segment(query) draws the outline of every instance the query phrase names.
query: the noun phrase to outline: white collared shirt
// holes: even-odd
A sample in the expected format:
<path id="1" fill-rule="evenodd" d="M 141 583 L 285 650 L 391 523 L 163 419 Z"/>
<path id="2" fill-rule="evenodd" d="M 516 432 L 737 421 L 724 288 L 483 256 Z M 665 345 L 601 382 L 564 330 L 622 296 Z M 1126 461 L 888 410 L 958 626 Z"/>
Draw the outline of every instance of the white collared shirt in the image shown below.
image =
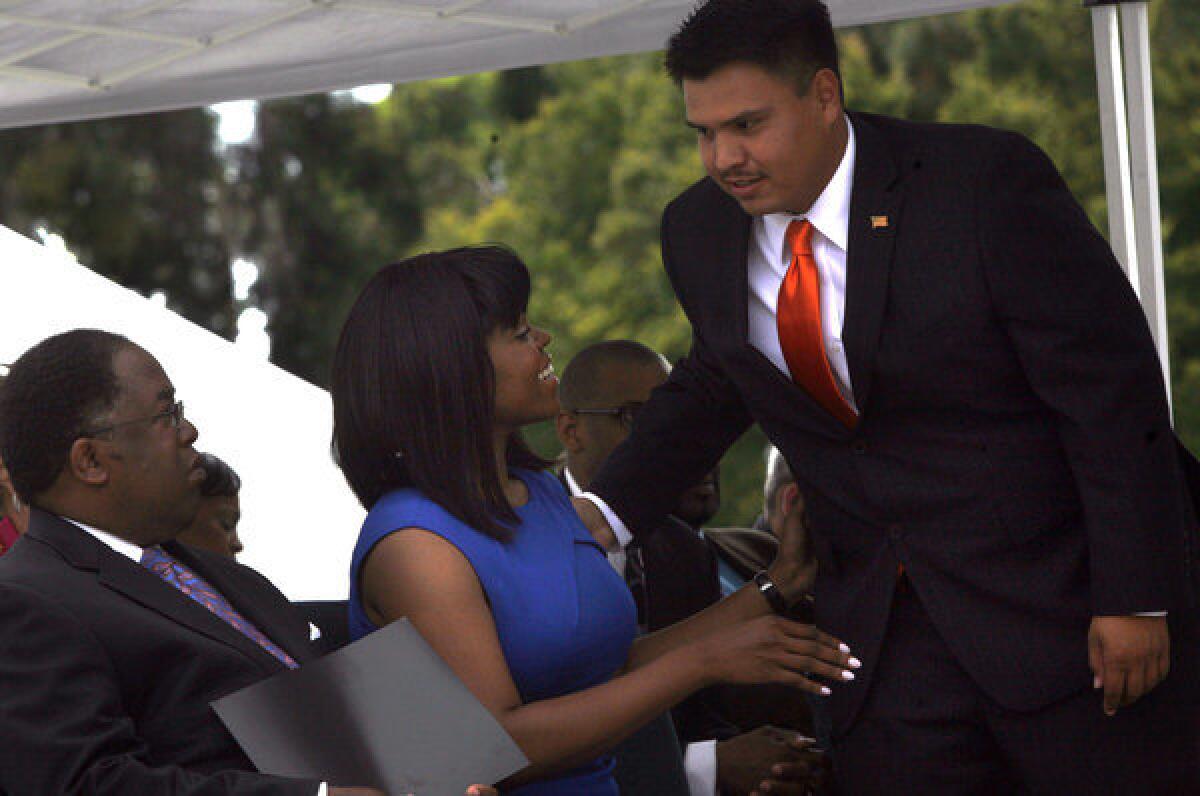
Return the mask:
<path id="1" fill-rule="evenodd" d="M 140 563 L 144 549 L 136 544 L 120 538 L 110 532 L 102 530 L 68 517 L 61 517 L 98 540 L 114 551 L 130 559 L 136 563 Z"/>
<path id="2" fill-rule="evenodd" d="M 839 166 L 814 204 L 804 214 L 778 213 L 754 218 L 746 262 L 748 285 L 748 341 L 789 378 L 791 374 L 783 355 L 776 323 L 776 309 L 778 294 L 792 254 L 784 249 L 787 225 L 793 220 L 807 218 L 814 228 L 813 252 L 819 273 L 823 336 L 826 354 L 839 389 L 849 405 L 856 410 L 842 338 L 845 306 L 850 202 L 856 153 L 856 142 L 853 126 L 847 116 L 847 144 Z M 632 534 L 624 523 L 600 497 L 590 492 L 581 492 L 603 515 L 622 551 L 632 539 Z"/>
<path id="3" fill-rule="evenodd" d="M 820 283 L 821 325 L 826 355 L 838 387 L 844 398 L 856 411 L 842 337 L 845 307 L 850 200 L 856 153 L 855 135 L 851 123 L 847 118 L 848 138 L 844 154 L 837 169 L 823 191 L 806 214 L 778 213 L 753 218 L 750 244 L 747 252 L 748 304 L 748 342 L 761 352 L 785 375 L 791 375 L 780 345 L 776 318 L 778 294 L 791 260 L 791 252 L 786 250 L 785 233 L 791 221 L 807 219 L 814 228 L 812 246 Z"/>
<path id="4" fill-rule="evenodd" d="M 619 545 L 619 550 L 606 551 L 607 558 L 618 574 L 624 578 L 627 561 L 627 554 L 626 549 L 632 540 L 632 535 L 622 522 L 620 526 L 623 535 L 616 534 Z M 568 468 L 564 466 L 563 475 L 568 487 L 569 492 L 572 497 L 586 496 L 584 492 L 580 487 Z"/>

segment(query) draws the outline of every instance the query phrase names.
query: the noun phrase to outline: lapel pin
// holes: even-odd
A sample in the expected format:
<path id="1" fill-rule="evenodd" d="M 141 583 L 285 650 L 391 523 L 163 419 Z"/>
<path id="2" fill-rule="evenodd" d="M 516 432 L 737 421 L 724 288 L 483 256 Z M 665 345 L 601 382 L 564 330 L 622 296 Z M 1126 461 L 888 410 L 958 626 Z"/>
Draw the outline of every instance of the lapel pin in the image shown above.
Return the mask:
<path id="1" fill-rule="evenodd" d="M 881 229 L 889 227 L 889 218 L 885 215 L 871 215 L 870 220 L 872 229 Z"/>

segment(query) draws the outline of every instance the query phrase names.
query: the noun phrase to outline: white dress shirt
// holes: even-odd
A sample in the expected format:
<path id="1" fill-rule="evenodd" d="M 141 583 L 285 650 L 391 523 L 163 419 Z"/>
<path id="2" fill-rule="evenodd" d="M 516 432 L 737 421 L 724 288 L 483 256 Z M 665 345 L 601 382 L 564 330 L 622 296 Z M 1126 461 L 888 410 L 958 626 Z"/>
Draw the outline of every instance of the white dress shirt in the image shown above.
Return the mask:
<path id="1" fill-rule="evenodd" d="M 791 374 L 783 355 L 776 323 L 776 309 L 778 294 L 791 259 L 791 252 L 786 250 L 784 239 L 787 227 L 793 220 L 808 219 L 814 228 L 812 244 L 820 281 L 821 325 L 826 354 L 840 392 L 850 406 L 856 410 L 842 338 L 844 321 L 850 198 L 852 189 L 856 147 L 853 127 L 847 117 L 847 145 L 835 173 L 810 209 L 804 214 L 776 213 L 753 219 L 751 241 L 747 252 L 748 306 L 748 341 L 790 379 Z M 583 496 L 592 502 L 605 518 L 622 550 L 629 544 L 633 535 L 608 504 L 592 492 L 583 492 Z"/>
<path id="2" fill-rule="evenodd" d="M 821 194 L 808 211 L 802 214 L 778 213 L 753 218 L 750 244 L 747 252 L 748 304 L 748 341 L 790 379 L 791 375 L 782 351 L 776 320 L 778 295 L 793 254 L 786 249 L 785 234 L 790 222 L 807 219 L 814 229 L 812 247 L 820 284 L 821 326 L 825 352 L 838 389 L 849 404 L 857 410 L 853 397 L 842 337 L 844 322 L 850 199 L 856 150 L 853 128 L 847 118 L 848 141 L 839 166 Z"/>

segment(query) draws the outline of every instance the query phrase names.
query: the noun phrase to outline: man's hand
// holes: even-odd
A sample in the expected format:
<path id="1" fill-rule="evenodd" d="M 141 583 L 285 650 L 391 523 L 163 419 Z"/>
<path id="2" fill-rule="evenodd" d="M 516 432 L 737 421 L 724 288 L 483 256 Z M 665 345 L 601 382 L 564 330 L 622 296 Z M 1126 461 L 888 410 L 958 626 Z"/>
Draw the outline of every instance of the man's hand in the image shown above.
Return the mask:
<path id="1" fill-rule="evenodd" d="M 1103 709 L 1107 715 L 1114 715 L 1118 708 L 1129 705 L 1151 690 L 1166 677 L 1169 667 L 1169 639 L 1166 618 L 1159 616 L 1099 616 L 1092 619 L 1088 636 L 1089 665 L 1094 674 L 1093 688 L 1104 690 Z"/>
<path id="2" fill-rule="evenodd" d="M 780 490 L 778 512 L 783 519 L 777 535 L 779 539 L 779 549 L 769 569 L 771 577 L 789 605 L 794 605 L 802 596 L 811 593 L 817 570 L 817 563 L 811 544 L 803 507 L 803 499 L 796 484 L 792 483 L 785 486 Z"/>
<path id="3" fill-rule="evenodd" d="M 828 776 L 829 765 L 824 753 L 811 748 L 815 742 L 793 732 L 770 726 L 764 726 L 753 731 L 716 743 L 718 792 L 727 796 L 747 796 L 758 793 L 787 796 L 802 796 L 823 785 Z"/>
<path id="4" fill-rule="evenodd" d="M 605 550 L 611 552 L 616 552 L 621 549 L 617 539 L 608 523 L 596 505 L 586 498 L 582 497 L 573 497 L 572 502 L 582 522 L 600 546 Z"/>

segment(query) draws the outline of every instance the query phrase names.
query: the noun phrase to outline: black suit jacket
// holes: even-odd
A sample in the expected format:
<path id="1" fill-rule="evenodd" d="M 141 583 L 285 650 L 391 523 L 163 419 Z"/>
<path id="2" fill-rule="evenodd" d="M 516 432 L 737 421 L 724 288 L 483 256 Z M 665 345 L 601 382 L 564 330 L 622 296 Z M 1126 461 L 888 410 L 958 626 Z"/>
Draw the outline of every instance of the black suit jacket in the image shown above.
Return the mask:
<path id="1" fill-rule="evenodd" d="M 1169 609 L 1175 619 L 1191 614 L 1193 598 L 1184 574 L 1191 542 L 1158 359 L 1140 306 L 1108 248 L 1045 155 L 1020 135 L 976 126 L 925 125 L 852 112 L 857 151 L 850 208 L 844 341 L 860 422 L 848 430 L 748 343 L 746 259 L 752 220 L 708 178 L 696 184 L 667 206 L 661 234 L 665 267 L 693 329 L 693 348 L 638 416 L 633 432 L 591 486 L 634 528 L 651 526 L 754 420 L 785 456 L 804 491 L 819 565 L 815 620 L 848 643 L 865 664 L 854 683 L 838 685 L 830 704 L 836 732 L 847 726 L 868 685 L 883 637 L 898 563 L 903 564 L 926 609 L 956 657 L 984 690 L 1005 707 L 1031 710 L 1089 685 L 1085 636 L 1090 617 Z"/>
<path id="2" fill-rule="evenodd" d="M 0 561 L 0 738 L 0 791 L 12 794 L 267 794 L 312 796 L 318 783 L 260 775 L 209 706 L 211 701 L 281 671 L 283 666 L 259 646 L 157 576 L 62 519 L 34 509 L 27 535 Z M 285 599 L 264 577 L 225 558 L 170 542 L 163 546 L 217 588 L 240 612 L 299 662 L 310 657 L 307 628 Z"/>

